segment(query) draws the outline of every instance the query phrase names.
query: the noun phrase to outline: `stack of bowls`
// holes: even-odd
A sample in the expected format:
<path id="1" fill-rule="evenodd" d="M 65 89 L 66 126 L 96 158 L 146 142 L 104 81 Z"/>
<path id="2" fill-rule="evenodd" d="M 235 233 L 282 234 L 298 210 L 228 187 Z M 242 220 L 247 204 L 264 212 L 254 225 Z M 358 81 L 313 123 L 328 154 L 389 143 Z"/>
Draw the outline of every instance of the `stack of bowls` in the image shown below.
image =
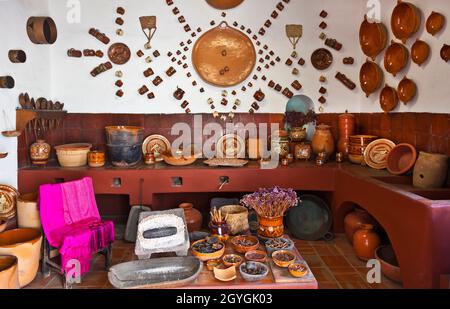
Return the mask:
<path id="1" fill-rule="evenodd" d="M 376 136 L 368 135 L 354 135 L 349 137 L 349 161 L 355 164 L 363 164 L 364 162 L 364 154 L 365 150 L 370 143 L 377 139 L 377 137 Z"/>

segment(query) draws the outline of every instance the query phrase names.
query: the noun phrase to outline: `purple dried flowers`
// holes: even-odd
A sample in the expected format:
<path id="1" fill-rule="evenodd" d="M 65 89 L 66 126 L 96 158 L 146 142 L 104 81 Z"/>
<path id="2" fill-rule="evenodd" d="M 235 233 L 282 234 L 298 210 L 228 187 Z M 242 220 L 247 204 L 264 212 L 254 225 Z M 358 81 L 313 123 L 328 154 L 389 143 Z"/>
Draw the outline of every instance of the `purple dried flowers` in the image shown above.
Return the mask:
<path id="1" fill-rule="evenodd" d="M 259 216 L 272 218 L 277 217 L 284 216 L 285 212 L 290 208 L 296 206 L 299 201 L 297 194 L 293 189 L 286 189 L 276 186 L 269 189 L 260 189 L 254 193 L 245 195 L 241 201 L 245 206 L 251 209 L 254 209 Z"/>
<path id="2" fill-rule="evenodd" d="M 313 110 L 309 110 L 306 114 L 301 112 L 286 112 L 285 115 L 285 119 L 288 124 L 292 127 L 300 127 L 300 128 L 308 124 L 316 121 L 317 117 L 317 116 Z"/>

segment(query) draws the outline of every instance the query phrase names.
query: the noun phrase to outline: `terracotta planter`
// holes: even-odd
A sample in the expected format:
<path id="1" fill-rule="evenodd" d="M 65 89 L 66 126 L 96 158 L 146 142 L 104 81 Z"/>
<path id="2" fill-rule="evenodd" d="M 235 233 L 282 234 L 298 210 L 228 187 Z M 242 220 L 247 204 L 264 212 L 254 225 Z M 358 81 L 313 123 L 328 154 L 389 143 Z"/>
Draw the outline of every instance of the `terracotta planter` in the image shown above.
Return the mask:
<path id="1" fill-rule="evenodd" d="M 48 144 L 43 140 L 37 140 L 35 144 L 34 142 L 30 147 L 30 157 L 33 164 L 38 165 L 44 165 L 48 163 L 49 155 L 50 157 L 51 146 Z"/>
<path id="2" fill-rule="evenodd" d="M 189 203 L 183 203 L 179 205 L 179 208 L 181 208 L 184 210 L 185 218 L 189 233 L 190 232 L 192 232 L 201 230 L 203 218 L 201 213 L 196 209 L 195 209 L 193 204 Z"/>
<path id="3" fill-rule="evenodd" d="M 19 283 L 18 270 L 18 259 L 14 256 L 7 255 L 3 256 L 0 256 L 0 290 L 5 289 L 19 289 L 20 287 Z"/>
<path id="4" fill-rule="evenodd" d="M 348 156 L 349 150 L 349 137 L 355 134 L 355 119 L 354 115 L 347 113 L 340 115 L 338 124 L 339 130 L 339 140 L 337 146 L 338 152 L 342 153 L 346 156 Z"/>
<path id="5" fill-rule="evenodd" d="M 17 203 L 17 210 L 18 224 L 19 228 L 31 228 L 40 229 L 41 227 L 40 215 L 37 204 L 37 193 L 30 193 L 32 194 L 27 194 L 19 196 Z"/>
<path id="6" fill-rule="evenodd" d="M 333 155 L 335 150 L 335 144 L 333 136 L 331 132 L 331 127 L 327 125 L 321 124 L 323 125 L 318 125 L 312 141 L 312 145 L 313 151 L 316 155 L 322 152 L 328 153 L 327 154 L 328 158 L 329 157 Z"/>
<path id="7" fill-rule="evenodd" d="M 393 249 L 392 246 L 381 246 L 376 249 L 375 255 L 376 259 L 380 262 L 381 266 L 381 270 L 384 275 L 388 278 L 394 281 L 402 283 L 401 271 L 398 263 L 397 258 Z"/>
<path id="8" fill-rule="evenodd" d="M 424 152 L 420 152 L 419 157 L 417 161 L 414 169 L 413 180 L 413 185 L 418 188 L 427 189 L 441 188 L 445 185 L 447 177 L 448 167 L 448 157 L 445 155 L 428 153 Z"/>
<path id="9" fill-rule="evenodd" d="M 359 259 L 366 261 L 375 258 L 375 251 L 379 246 L 381 242 L 380 238 L 373 230 L 374 226 L 370 224 L 362 224 L 358 230 L 354 233 L 353 238 L 353 245 L 355 252 Z"/>
<path id="10" fill-rule="evenodd" d="M 355 232 L 359 229 L 361 225 L 366 224 L 368 224 L 375 225 L 375 221 L 367 211 L 363 209 L 357 208 L 352 212 L 351 212 L 345 216 L 344 221 L 345 234 L 350 243 L 353 243 L 353 237 Z"/>
<path id="11" fill-rule="evenodd" d="M 258 216 L 259 224 L 258 235 L 267 238 L 276 238 L 280 237 L 284 235 L 284 230 L 283 217 L 279 217 L 271 218 L 266 217 Z"/>
<path id="12" fill-rule="evenodd" d="M 42 240 L 42 234 L 40 230 L 34 229 L 17 229 L 4 232 L 0 234 L 0 255 L 12 255 L 18 258 L 19 281 L 20 287 L 24 287 L 33 281 L 38 272 Z"/>
<path id="13" fill-rule="evenodd" d="M 392 149 L 388 155 L 387 162 L 387 166 L 388 170 L 391 174 L 398 175 L 406 174 L 413 168 L 417 158 L 417 152 L 414 146 L 404 143 L 398 145 Z"/>

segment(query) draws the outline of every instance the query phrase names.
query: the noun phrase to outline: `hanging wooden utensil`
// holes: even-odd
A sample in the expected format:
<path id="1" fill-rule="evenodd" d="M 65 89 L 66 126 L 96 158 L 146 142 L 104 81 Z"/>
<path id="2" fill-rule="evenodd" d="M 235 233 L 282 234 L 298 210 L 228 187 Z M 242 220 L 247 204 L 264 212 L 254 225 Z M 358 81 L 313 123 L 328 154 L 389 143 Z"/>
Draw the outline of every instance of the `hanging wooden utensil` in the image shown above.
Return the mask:
<path id="1" fill-rule="evenodd" d="M 155 16 L 143 16 L 139 18 L 140 20 L 141 26 L 144 33 L 148 40 L 146 44 L 143 46 L 147 49 L 151 49 L 151 41 L 157 30 L 157 17 Z"/>
<path id="2" fill-rule="evenodd" d="M 303 26 L 301 25 L 288 24 L 290 25 L 286 25 L 286 34 L 289 40 L 293 46 L 294 51 L 300 39 L 303 35 Z"/>

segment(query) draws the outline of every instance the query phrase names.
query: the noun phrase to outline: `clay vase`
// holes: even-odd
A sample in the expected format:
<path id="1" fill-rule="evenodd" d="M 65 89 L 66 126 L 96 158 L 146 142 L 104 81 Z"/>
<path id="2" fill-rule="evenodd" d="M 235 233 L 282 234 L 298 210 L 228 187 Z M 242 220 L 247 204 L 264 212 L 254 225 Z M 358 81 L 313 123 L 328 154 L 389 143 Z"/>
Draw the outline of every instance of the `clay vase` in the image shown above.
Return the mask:
<path id="1" fill-rule="evenodd" d="M 18 268 L 18 261 L 17 257 L 9 255 L 0 256 L 0 290 L 7 289 L 19 289 L 20 287 L 19 283 Z"/>
<path id="2" fill-rule="evenodd" d="M 374 62 L 367 60 L 362 66 L 360 72 L 360 82 L 362 90 L 363 90 L 368 98 L 371 94 L 375 92 L 381 87 L 383 79 L 383 72 L 379 66 Z"/>
<path id="3" fill-rule="evenodd" d="M 192 232 L 201 230 L 202 226 L 203 218 L 201 212 L 196 209 L 195 209 L 193 204 L 189 203 L 183 203 L 179 205 L 179 208 L 181 208 L 184 210 L 185 218 L 187 226 L 189 232 Z"/>
<path id="4" fill-rule="evenodd" d="M 394 9 L 391 19 L 391 25 L 392 31 L 396 38 L 400 40 L 404 43 L 413 35 L 418 31 L 421 23 L 421 16 L 420 12 L 418 8 L 412 4 L 408 2 L 402 2 L 402 0 L 398 0 L 398 5 Z"/>
<path id="5" fill-rule="evenodd" d="M 339 139 L 337 146 L 337 148 L 338 152 L 343 153 L 347 158 L 349 151 L 349 137 L 355 134 L 355 119 L 354 115 L 347 113 L 339 115 L 338 119 Z"/>
<path id="6" fill-rule="evenodd" d="M 37 193 L 32 193 L 30 194 L 26 194 L 18 196 L 17 205 L 17 214 L 18 224 L 19 228 L 31 228 L 40 229 L 41 227 L 40 215 L 37 204 Z"/>
<path id="7" fill-rule="evenodd" d="M 358 258 L 364 261 L 367 261 L 371 259 L 375 258 L 375 250 L 379 247 L 381 242 L 380 238 L 373 229 L 374 229 L 374 226 L 370 224 L 362 224 L 358 230 L 354 233 L 353 238 L 353 247 Z"/>
<path id="8" fill-rule="evenodd" d="M 413 62 L 420 66 L 424 63 L 426 62 L 429 57 L 430 53 L 430 46 L 425 42 L 421 40 L 417 40 L 413 45 L 411 49 L 411 57 Z"/>
<path id="9" fill-rule="evenodd" d="M 44 165 L 48 163 L 49 155 L 50 157 L 51 146 L 48 144 L 43 140 L 38 140 L 30 146 L 30 157 L 33 164 L 38 165 Z"/>
<path id="10" fill-rule="evenodd" d="M 450 59 L 450 45 L 445 44 L 442 48 L 440 54 L 442 59 L 446 62 L 448 62 Z"/>
<path id="11" fill-rule="evenodd" d="M 20 287 L 24 287 L 33 281 L 36 276 L 39 267 L 42 239 L 42 234 L 40 230 L 36 229 L 17 229 L 13 230 L 9 230 L 0 234 L 0 255 L 12 255 L 18 258 L 19 281 Z"/>
<path id="12" fill-rule="evenodd" d="M 416 95 L 417 91 L 417 87 L 415 83 L 411 80 L 406 77 L 404 77 L 402 81 L 399 84 L 397 90 L 398 97 L 400 101 L 402 101 L 405 105 L 411 101 Z"/>
<path id="13" fill-rule="evenodd" d="M 389 113 L 390 112 L 396 108 L 399 102 L 399 99 L 397 94 L 396 89 L 392 88 L 387 85 L 383 89 L 380 94 L 380 105 L 381 107 L 385 113 Z"/>
<path id="14" fill-rule="evenodd" d="M 444 26 L 445 22 L 445 18 L 442 14 L 433 11 L 427 20 L 426 25 L 427 32 L 434 36 L 442 30 Z"/>
<path id="15" fill-rule="evenodd" d="M 283 236 L 284 232 L 284 228 L 283 217 L 277 217 L 273 218 L 258 216 L 259 225 L 258 234 L 258 235 L 264 238 L 278 238 Z"/>
<path id="16" fill-rule="evenodd" d="M 413 185 L 418 188 L 425 189 L 430 189 L 441 188 L 445 185 L 447 178 L 447 174 L 449 166 L 448 163 L 448 157 L 445 155 L 428 153 L 424 152 L 420 152 L 419 156 L 414 169 L 413 178 Z"/>
<path id="17" fill-rule="evenodd" d="M 359 35 L 361 48 L 366 55 L 374 60 L 379 53 L 386 47 L 387 41 L 387 31 L 385 26 L 381 23 L 369 22 L 366 15 L 361 25 Z"/>
<path id="18" fill-rule="evenodd" d="M 363 209 L 357 208 L 354 211 L 347 214 L 344 219 L 344 227 L 346 236 L 350 243 L 353 243 L 353 236 L 355 232 L 359 229 L 361 225 L 366 224 L 368 224 L 375 225 L 375 221 L 367 211 Z"/>
<path id="19" fill-rule="evenodd" d="M 399 43 L 393 42 L 386 51 L 384 61 L 384 66 L 387 72 L 391 73 L 394 77 L 401 71 L 406 67 L 408 61 L 409 55 L 408 49 L 403 45 Z"/>
<path id="20" fill-rule="evenodd" d="M 316 126 L 316 130 L 312 141 L 312 147 L 314 154 L 318 155 L 319 153 L 323 152 L 327 153 L 328 158 L 329 157 L 333 155 L 335 150 L 335 144 L 333 136 L 331 132 L 331 127 L 327 125 L 323 124 Z"/>

